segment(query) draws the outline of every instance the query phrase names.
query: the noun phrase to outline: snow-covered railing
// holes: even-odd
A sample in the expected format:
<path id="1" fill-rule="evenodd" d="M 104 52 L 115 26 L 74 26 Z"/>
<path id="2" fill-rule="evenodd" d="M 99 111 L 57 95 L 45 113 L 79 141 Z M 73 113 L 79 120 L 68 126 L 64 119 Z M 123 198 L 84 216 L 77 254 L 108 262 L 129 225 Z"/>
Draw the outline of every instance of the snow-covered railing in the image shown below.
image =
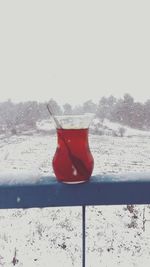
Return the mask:
<path id="1" fill-rule="evenodd" d="M 85 233 L 86 211 L 86 205 L 110 205 L 133 204 L 150 204 L 150 173 L 136 173 L 99 175 L 91 177 L 90 181 L 82 184 L 69 185 L 57 182 L 55 178 L 47 176 L 40 177 L 40 175 L 32 174 L 8 174 L 0 173 L 0 209 L 23 208 L 45 207 L 76 206 L 82 206 L 82 229 L 83 237 L 82 235 L 83 255 L 82 266 L 85 267 Z"/>

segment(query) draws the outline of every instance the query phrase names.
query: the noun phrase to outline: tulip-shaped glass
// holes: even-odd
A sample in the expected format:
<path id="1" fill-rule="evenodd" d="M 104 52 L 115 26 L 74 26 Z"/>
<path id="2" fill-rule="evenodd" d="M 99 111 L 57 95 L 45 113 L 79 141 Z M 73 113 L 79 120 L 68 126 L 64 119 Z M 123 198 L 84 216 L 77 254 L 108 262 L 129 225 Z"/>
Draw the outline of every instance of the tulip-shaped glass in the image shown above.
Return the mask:
<path id="1" fill-rule="evenodd" d="M 89 130 L 89 126 L 94 114 L 90 114 L 78 115 L 54 116 L 58 122 L 56 129 L 57 133 L 57 147 L 52 163 L 53 169 L 56 176 L 59 181 L 72 184 L 76 183 L 80 183 L 88 181 L 92 173 L 94 165 L 94 161 L 89 146 L 88 138 Z M 57 126 L 60 125 L 60 127 Z"/>

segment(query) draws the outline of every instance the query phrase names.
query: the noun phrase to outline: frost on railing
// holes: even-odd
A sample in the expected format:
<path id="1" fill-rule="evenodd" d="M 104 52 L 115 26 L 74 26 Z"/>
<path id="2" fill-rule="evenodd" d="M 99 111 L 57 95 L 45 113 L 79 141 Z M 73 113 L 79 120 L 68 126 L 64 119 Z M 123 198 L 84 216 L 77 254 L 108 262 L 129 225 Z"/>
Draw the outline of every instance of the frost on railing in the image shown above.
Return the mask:
<path id="1" fill-rule="evenodd" d="M 14 185 L 23 184 L 21 185 L 30 184 L 36 184 L 40 182 L 41 180 L 41 176 L 40 172 L 32 171 L 26 171 L 20 170 L 18 171 L 14 170 L 9 171 L 4 171 L 0 172 L 0 185 Z"/>
<path id="2" fill-rule="evenodd" d="M 101 205 L 124 204 L 144 204 L 149 202 L 150 194 L 150 172 L 140 173 L 134 173 L 108 174 L 102 174 L 90 177 L 90 181 L 82 184 L 70 185 L 58 182 L 54 176 L 41 176 L 40 172 L 10 171 L 12 172 L 0 172 L 0 197 L 7 200 L 7 203 L 12 201 L 13 195 L 16 197 L 17 192 L 21 194 L 26 204 L 28 203 L 28 207 L 38 205 L 52 206 L 61 206 L 94 205 Z M 7 191 L 11 192 L 10 196 L 7 199 L 4 193 L 4 186 Z"/>

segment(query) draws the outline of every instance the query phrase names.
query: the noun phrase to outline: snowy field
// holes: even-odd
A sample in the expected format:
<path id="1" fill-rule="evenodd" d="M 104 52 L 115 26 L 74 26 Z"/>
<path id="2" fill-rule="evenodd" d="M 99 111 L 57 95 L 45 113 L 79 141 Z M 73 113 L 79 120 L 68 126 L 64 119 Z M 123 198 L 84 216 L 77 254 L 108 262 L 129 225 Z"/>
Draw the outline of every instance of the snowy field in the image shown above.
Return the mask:
<path id="1" fill-rule="evenodd" d="M 8 267 L 16 265 L 18 267 L 49 267 L 53 266 L 58 267 L 81 267 L 81 244 L 82 240 L 81 225 L 81 207 L 66 208 L 52 208 L 21 210 L 0 210 L 0 266 Z M 147 206 L 104 206 L 100 207 L 87 207 L 87 267 L 135 267 L 150 266 L 150 208 Z M 144 136 L 136 134 L 129 137 L 118 137 L 91 135 L 89 137 L 91 151 L 95 159 L 94 175 L 102 173 L 112 173 L 140 171 L 149 171 L 150 167 L 150 135 L 144 132 Z M 28 171 L 35 172 L 39 172 L 43 175 L 54 175 L 52 169 L 51 163 L 56 147 L 56 139 L 55 135 L 41 134 L 36 133 L 32 135 L 8 136 L 10 137 L 0 136 L 0 172 Z"/>

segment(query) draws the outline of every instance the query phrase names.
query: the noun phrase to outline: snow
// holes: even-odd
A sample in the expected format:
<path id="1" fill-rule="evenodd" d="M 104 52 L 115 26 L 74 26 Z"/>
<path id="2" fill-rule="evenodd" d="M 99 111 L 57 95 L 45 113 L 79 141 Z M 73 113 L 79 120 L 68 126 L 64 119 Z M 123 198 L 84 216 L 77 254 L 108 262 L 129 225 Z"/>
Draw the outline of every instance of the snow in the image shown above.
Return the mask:
<path id="1" fill-rule="evenodd" d="M 117 131 L 120 130 L 118 129 L 122 127 L 126 130 L 125 131 L 124 135 L 127 136 L 150 136 L 150 131 L 147 131 L 135 129 L 127 126 L 122 125 L 118 123 L 112 122 L 107 119 L 105 119 L 103 123 L 103 126 L 107 126 L 110 129 Z M 97 121 L 98 123 L 98 118 Z"/>
<path id="2" fill-rule="evenodd" d="M 54 122 L 50 119 L 48 120 L 43 120 L 39 121 L 36 123 L 37 129 L 42 130 L 49 131 L 50 130 L 54 130 L 55 128 Z"/>
<path id="3" fill-rule="evenodd" d="M 15 266 L 22 267 L 46 267 L 50 266 L 69 267 L 81 267 L 82 230 L 81 215 L 81 207 L 65 208 L 54 208 L 14 210 L 0 210 L 0 266 L 9 267 L 13 266 L 12 262 L 16 249 L 16 257 L 18 262 Z M 86 219 L 87 243 L 86 247 L 87 251 L 87 263 L 86 267 L 123 267 L 127 266 L 134 267 L 150 266 L 150 254 L 149 250 L 150 242 L 150 210 L 149 206 L 137 205 L 132 209 L 128 209 L 127 206 L 115 206 L 87 207 Z M 19 183 L 19 178 L 22 183 L 37 182 L 41 175 L 54 175 L 52 167 L 52 160 L 56 147 L 56 135 L 40 134 L 29 136 L 25 135 L 5 137 L 1 135 L 0 142 L 1 151 L 0 156 L 0 183 Z M 130 137 L 117 137 L 93 135 L 88 136 L 91 150 L 95 163 L 93 175 L 106 173 L 111 174 L 129 172 L 147 172 L 150 168 L 150 138 L 149 133 L 145 132 L 145 136 L 133 133 Z"/>
<path id="4" fill-rule="evenodd" d="M 19 170 L 21 171 L 16 170 L 13 170 L 9 171 L 2 171 L 0 174 L 0 185 L 3 184 L 13 185 L 18 184 L 34 184 L 39 182 L 41 178 L 41 173 L 38 171 L 27 171 Z"/>

